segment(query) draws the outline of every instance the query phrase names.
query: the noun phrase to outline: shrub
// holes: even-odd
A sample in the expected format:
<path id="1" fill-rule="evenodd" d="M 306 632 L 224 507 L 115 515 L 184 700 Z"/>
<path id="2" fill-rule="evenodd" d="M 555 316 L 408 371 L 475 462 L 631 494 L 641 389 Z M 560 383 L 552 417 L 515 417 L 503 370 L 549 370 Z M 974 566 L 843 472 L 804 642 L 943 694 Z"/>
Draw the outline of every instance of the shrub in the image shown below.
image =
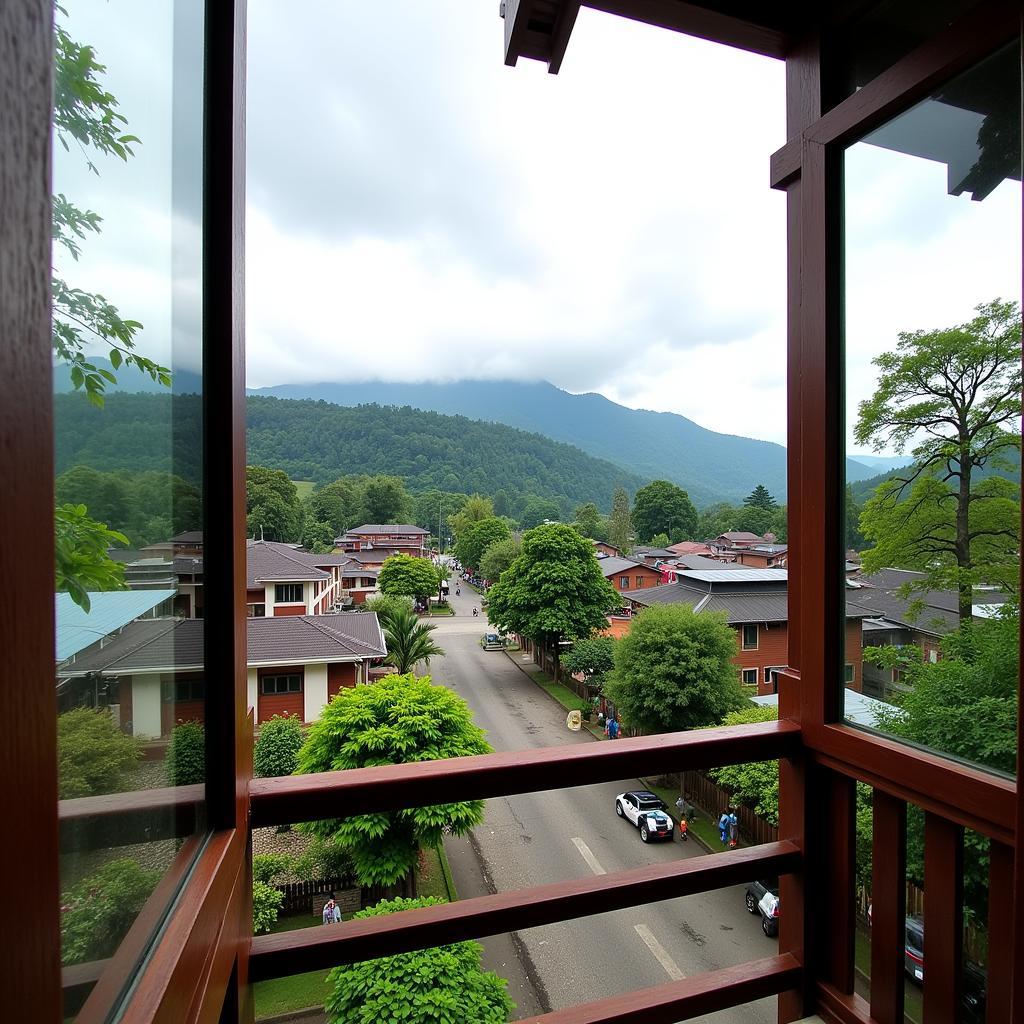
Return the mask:
<path id="1" fill-rule="evenodd" d="M 269 932 L 276 921 L 284 899 L 284 894 L 279 890 L 264 882 L 254 880 L 253 887 L 253 933 Z"/>
<path id="2" fill-rule="evenodd" d="M 261 726 L 260 733 L 254 748 L 254 775 L 260 778 L 285 776 L 293 774 L 297 766 L 297 756 L 304 739 L 302 725 L 297 717 L 275 715 Z"/>
<path id="3" fill-rule="evenodd" d="M 113 954 L 153 890 L 160 877 L 160 871 L 146 870 L 131 858 L 122 858 L 108 863 L 63 894 L 61 910 L 61 961 L 67 965 L 107 958 Z"/>
<path id="4" fill-rule="evenodd" d="M 278 853 L 254 855 L 252 861 L 253 879 L 258 882 L 270 884 L 276 877 L 286 874 L 292 869 L 294 862 L 293 858 L 287 855 Z"/>
<path id="5" fill-rule="evenodd" d="M 482 948 L 477 942 L 466 941 L 338 967 L 328 974 L 328 983 L 333 987 L 325 1007 L 330 1024 L 376 1024 L 381 1021 L 402 1021 L 406 1024 L 433 1024 L 438 1021 L 464 1021 L 476 1024 L 503 1024 L 515 1007 L 506 990 L 507 982 L 492 972 L 483 970 L 481 963 Z M 364 918 L 444 903 L 434 898 L 387 900 L 356 914 L 354 918 Z"/>
<path id="6" fill-rule="evenodd" d="M 169 784 L 173 786 L 191 785 L 202 783 L 205 778 L 205 736 L 203 724 L 196 722 L 184 722 L 175 727 L 172 733 L 165 762 L 165 773 Z"/>
<path id="7" fill-rule="evenodd" d="M 123 789 L 126 776 L 141 756 L 140 746 L 137 740 L 123 733 L 107 711 L 88 708 L 79 708 L 60 714 L 58 720 L 59 797 L 65 799 L 119 791 Z"/>
<path id="8" fill-rule="evenodd" d="M 303 881 L 326 879 L 341 879 L 354 878 L 354 867 L 351 855 L 339 842 L 312 837 L 309 845 L 304 853 L 295 860 L 292 866 L 293 873 Z"/>

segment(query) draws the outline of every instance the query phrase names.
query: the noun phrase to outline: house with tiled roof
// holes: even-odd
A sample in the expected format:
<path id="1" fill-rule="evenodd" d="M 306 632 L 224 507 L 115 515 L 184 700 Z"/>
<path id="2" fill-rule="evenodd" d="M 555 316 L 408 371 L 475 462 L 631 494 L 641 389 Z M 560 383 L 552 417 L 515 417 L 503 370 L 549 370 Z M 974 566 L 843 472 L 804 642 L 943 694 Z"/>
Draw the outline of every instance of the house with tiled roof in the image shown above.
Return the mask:
<path id="1" fill-rule="evenodd" d="M 430 535 L 429 531 L 414 525 L 398 524 L 365 524 L 347 531 L 344 535 L 335 539 L 335 549 L 345 553 L 372 553 L 379 559 L 378 566 L 388 555 L 401 553 L 422 557 L 427 556 L 427 545 Z"/>
<path id="2" fill-rule="evenodd" d="M 157 618 L 135 620 L 113 635 L 76 654 L 74 660 L 57 667 L 58 687 L 70 688 L 84 680 L 91 686 L 104 688 L 105 702 L 124 730 L 134 736 L 166 737 L 179 721 L 204 720 L 207 680 L 204 668 L 204 622 L 200 619 Z M 317 720 L 323 707 L 342 688 L 370 680 L 370 665 L 386 656 L 385 641 L 376 613 L 350 613 L 254 618 L 247 622 L 247 664 L 248 698 L 258 724 L 276 715 L 290 714 L 306 722 Z"/>
<path id="3" fill-rule="evenodd" d="M 628 595 L 627 603 L 635 613 L 658 604 L 688 604 L 698 613 L 722 612 L 736 634 L 737 651 L 733 660 L 745 685 L 755 687 L 758 694 L 777 693 L 780 672 L 788 665 L 788 573 L 782 569 L 758 569 L 717 565 L 713 568 L 676 571 L 676 582 Z M 845 685 L 859 691 L 862 685 L 862 647 L 861 622 L 870 613 L 851 602 L 846 602 Z"/>
<path id="4" fill-rule="evenodd" d="M 641 561 L 617 556 L 607 556 L 598 554 L 597 560 L 606 579 L 622 594 L 629 593 L 646 588 L 656 587 L 664 583 L 661 571 Z"/>

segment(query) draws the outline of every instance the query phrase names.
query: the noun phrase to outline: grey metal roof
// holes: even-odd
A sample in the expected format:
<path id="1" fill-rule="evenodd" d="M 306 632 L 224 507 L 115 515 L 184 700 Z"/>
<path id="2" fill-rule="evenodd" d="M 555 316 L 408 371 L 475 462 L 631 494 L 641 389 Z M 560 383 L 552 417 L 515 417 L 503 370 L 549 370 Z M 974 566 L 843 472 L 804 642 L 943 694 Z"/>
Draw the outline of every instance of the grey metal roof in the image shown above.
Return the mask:
<path id="1" fill-rule="evenodd" d="M 605 556 L 597 559 L 605 577 L 609 577 L 636 568 L 645 568 L 649 569 L 652 568 L 644 563 L 633 560 L 616 556 Z"/>
<path id="2" fill-rule="evenodd" d="M 689 570 L 734 571 L 746 568 L 736 563 L 727 563 L 698 554 L 684 554 L 674 556 L 670 563 Z"/>
<path id="3" fill-rule="evenodd" d="M 90 611 L 85 611 L 73 602 L 67 593 L 55 594 L 56 632 L 56 661 L 61 662 L 95 644 L 176 595 L 176 589 L 153 589 L 90 593 Z"/>
<path id="4" fill-rule="evenodd" d="M 730 624 L 765 622 L 788 622 L 788 598 L 786 592 L 699 592 L 673 583 L 662 586 L 633 592 L 627 596 L 631 603 L 642 606 L 661 604 L 689 604 L 698 612 L 724 612 Z M 870 614 L 867 610 L 848 603 L 845 617 L 853 619 L 862 618 Z"/>
<path id="5" fill-rule="evenodd" d="M 345 536 L 370 535 L 381 535 L 402 534 L 422 536 L 429 536 L 429 531 L 414 525 L 398 524 L 365 524 L 359 527 L 347 530 Z"/>
<path id="6" fill-rule="evenodd" d="M 679 573 L 680 577 L 710 584 L 718 582 L 740 583 L 747 582 L 778 582 L 787 580 L 787 570 L 776 568 L 752 568 L 740 566 L 736 568 L 727 568 L 689 570 Z"/>
<path id="7" fill-rule="evenodd" d="M 351 612 L 319 616 L 289 616 L 246 619 L 248 664 L 281 664 L 320 661 L 345 662 L 385 656 L 386 648 L 376 613 L 371 612 Z M 204 621 L 200 619 L 153 619 L 132 621 L 121 633 L 102 648 L 86 652 L 70 664 L 63 666 L 58 674 L 63 677 L 95 672 L 114 675 L 171 670 L 202 670 L 204 657 Z"/>

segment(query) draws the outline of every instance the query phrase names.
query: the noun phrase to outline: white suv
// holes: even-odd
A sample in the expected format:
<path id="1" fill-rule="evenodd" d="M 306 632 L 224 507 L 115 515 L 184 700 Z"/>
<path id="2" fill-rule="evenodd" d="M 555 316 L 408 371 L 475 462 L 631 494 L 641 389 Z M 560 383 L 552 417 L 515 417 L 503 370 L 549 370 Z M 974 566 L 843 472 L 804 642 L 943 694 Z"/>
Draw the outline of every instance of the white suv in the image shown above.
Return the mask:
<path id="1" fill-rule="evenodd" d="M 624 817 L 639 829 L 641 840 L 645 843 L 655 839 L 666 839 L 672 842 L 674 831 L 674 822 L 667 812 L 667 805 L 653 792 L 640 790 L 623 793 L 616 797 L 615 810 L 618 817 Z"/>

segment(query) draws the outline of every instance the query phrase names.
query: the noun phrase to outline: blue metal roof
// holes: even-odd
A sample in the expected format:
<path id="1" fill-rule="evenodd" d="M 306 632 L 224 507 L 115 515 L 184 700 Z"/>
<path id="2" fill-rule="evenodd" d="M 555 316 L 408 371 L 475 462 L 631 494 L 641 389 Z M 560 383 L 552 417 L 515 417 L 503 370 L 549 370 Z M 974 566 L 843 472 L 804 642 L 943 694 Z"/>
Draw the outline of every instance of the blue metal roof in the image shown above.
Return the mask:
<path id="1" fill-rule="evenodd" d="M 177 594 L 175 589 L 155 589 L 89 593 L 91 607 L 88 613 L 74 603 L 67 593 L 55 594 L 56 616 L 56 662 L 62 662 L 126 625 Z"/>

